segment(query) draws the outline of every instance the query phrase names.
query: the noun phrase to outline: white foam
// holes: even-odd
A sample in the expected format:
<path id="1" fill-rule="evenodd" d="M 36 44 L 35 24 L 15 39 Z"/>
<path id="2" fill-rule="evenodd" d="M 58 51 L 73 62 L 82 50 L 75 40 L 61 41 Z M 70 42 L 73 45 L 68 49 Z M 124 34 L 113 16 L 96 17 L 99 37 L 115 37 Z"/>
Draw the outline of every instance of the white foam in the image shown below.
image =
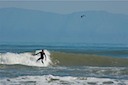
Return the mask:
<path id="1" fill-rule="evenodd" d="M 46 75 L 42 76 L 23 76 L 15 78 L 7 79 L 8 78 L 4 79 L 1 79 L 0 81 L 0 85 L 11 85 L 15 84 L 22 85 L 66 85 L 64 84 L 69 85 L 126 85 L 128 84 L 128 80 L 118 80 L 105 78 L 101 78 L 87 77 L 88 78 L 84 77 L 75 77 L 67 76 L 63 77 L 50 75 Z"/>
<path id="2" fill-rule="evenodd" d="M 44 67 L 45 65 L 45 67 L 49 65 L 50 65 L 51 61 L 50 56 L 50 52 L 46 50 L 44 50 L 44 51 L 46 55 L 46 59 L 42 60 L 44 61 L 44 63 L 43 65 L 41 61 L 36 62 L 36 61 L 40 56 L 41 55 L 37 55 L 35 56 L 31 54 L 33 53 L 18 53 L 20 54 L 16 53 L 11 53 L 7 52 L 9 53 L 0 54 L 0 64 L 19 64 L 31 66 L 37 66 Z"/>

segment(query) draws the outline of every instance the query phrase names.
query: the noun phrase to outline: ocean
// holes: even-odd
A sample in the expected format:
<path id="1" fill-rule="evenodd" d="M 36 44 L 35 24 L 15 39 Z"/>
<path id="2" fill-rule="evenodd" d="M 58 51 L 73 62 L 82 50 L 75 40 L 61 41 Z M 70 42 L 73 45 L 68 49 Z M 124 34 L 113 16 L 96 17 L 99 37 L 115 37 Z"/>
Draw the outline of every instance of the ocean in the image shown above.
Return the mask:
<path id="1" fill-rule="evenodd" d="M 77 43 L 58 43 L 60 44 L 56 43 L 49 44 L 45 43 L 43 43 L 38 44 L 0 44 L 0 85 L 128 85 L 128 45 L 124 44 L 97 44 Z M 46 55 L 46 58 L 43 60 L 45 62 L 43 63 L 40 61 L 35 61 L 41 56 L 39 55 L 33 55 L 36 53 L 40 52 L 41 48 L 42 50 L 43 48 Z"/>

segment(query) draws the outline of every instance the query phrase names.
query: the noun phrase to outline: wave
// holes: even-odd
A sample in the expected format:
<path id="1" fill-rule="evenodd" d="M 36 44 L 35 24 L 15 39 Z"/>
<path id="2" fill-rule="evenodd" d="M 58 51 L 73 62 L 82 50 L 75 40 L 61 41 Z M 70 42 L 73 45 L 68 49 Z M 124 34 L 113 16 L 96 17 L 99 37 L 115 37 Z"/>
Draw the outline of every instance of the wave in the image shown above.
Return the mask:
<path id="1" fill-rule="evenodd" d="M 33 53 L 37 53 L 41 51 L 39 50 L 34 51 L 36 52 L 32 52 L 18 53 L 11 53 L 9 52 L 5 53 L 1 53 L 0 56 L 0 64 L 10 64 L 8 65 L 17 64 L 31 66 L 46 67 L 50 65 L 68 66 L 116 66 L 121 67 L 119 66 L 127 67 L 128 65 L 128 58 L 121 58 L 109 57 L 101 56 L 90 54 L 84 54 L 80 53 L 82 54 L 76 53 L 69 53 L 59 52 L 51 51 L 51 54 L 48 50 L 44 50 L 44 51 L 46 55 L 46 59 L 44 59 L 44 63 L 43 65 L 41 61 L 36 62 L 36 60 L 41 56 L 39 55 L 34 56 Z"/>
<path id="2" fill-rule="evenodd" d="M 118 80 L 106 78 L 102 78 L 88 77 L 80 77 L 64 76 L 65 77 L 58 76 L 48 75 L 44 75 L 42 76 L 22 76 L 14 78 L 10 78 L 9 80 L 9 78 L 1 79 L 0 81 L 0 85 L 6 85 L 4 84 L 9 85 L 17 84 L 20 85 L 18 84 L 25 85 L 44 85 L 42 84 L 47 85 L 124 85 L 128 84 L 128 80 Z"/>
<path id="3" fill-rule="evenodd" d="M 51 52 L 51 57 L 54 64 L 64 66 L 117 66 L 121 67 L 119 66 L 123 67 L 121 66 L 127 67 L 128 65 L 128 58 L 119 58 L 104 56 L 100 56 L 92 54 L 86 54 L 72 53 L 57 52 Z"/>
<path id="4" fill-rule="evenodd" d="M 29 52 L 23 53 L 11 53 L 9 52 L 5 53 L 1 53 L 0 56 L 0 64 L 18 64 L 30 66 L 34 66 L 45 67 L 51 64 L 52 63 L 50 57 L 50 52 L 46 50 L 44 50 L 44 51 L 46 55 L 46 59 L 42 60 L 44 61 L 44 63 L 43 65 L 41 61 L 36 62 L 36 60 L 41 56 L 39 55 L 35 55 L 34 57 L 33 53 Z M 37 50 L 35 53 L 39 52 L 41 50 Z"/>

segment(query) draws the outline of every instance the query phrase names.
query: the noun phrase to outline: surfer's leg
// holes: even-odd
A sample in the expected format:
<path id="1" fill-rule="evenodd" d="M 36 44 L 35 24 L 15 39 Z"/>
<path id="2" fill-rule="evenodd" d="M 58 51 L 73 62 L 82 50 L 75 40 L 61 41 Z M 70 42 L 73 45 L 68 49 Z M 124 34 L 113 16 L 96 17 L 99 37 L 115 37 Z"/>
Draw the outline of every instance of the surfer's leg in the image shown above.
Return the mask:
<path id="1" fill-rule="evenodd" d="M 39 58 L 37 61 L 37 62 L 41 59 L 43 58 Z"/>
<path id="2" fill-rule="evenodd" d="M 42 60 L 43 65 L 44 63 L 42 58 Z"/>

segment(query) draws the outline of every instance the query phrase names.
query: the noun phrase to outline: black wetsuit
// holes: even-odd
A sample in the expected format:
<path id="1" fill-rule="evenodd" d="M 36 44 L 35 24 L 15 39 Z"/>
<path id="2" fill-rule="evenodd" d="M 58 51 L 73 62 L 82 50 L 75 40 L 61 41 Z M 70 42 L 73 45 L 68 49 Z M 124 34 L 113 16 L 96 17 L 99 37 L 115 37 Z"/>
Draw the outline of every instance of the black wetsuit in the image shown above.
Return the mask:
<path id="1" fill-rule="evenodd" d="M 36 54 L 36 55 L 40 53 L 40 55 L 41 57 L 37 60 L 38 62 L 41 58 L 43 64 L 44 62 L 43 63 L 44 55 L 46 57 L 45 53 L 44 52 L 40 52 Z"/>

